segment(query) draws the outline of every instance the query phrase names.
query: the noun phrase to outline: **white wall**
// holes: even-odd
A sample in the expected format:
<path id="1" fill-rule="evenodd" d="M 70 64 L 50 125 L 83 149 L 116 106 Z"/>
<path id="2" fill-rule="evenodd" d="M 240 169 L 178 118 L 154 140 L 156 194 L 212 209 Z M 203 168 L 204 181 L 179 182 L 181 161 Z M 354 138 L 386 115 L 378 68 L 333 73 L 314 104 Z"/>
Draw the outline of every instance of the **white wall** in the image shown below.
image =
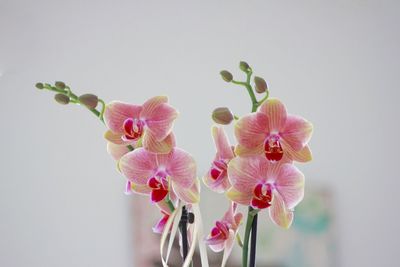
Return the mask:
<path id="1" fill-rule="evenodd" d="M 108 101 L 115 99 L 140 103 L 152 95 L 167 94 L 181 113 L 175 129 L 179 145 L 196 156 L 200 170 L 207 170 L 214 150 L 210 135 L 210 112 L 215 106 L 229 105 L 240 115 L 250 110 L 245 90 L 222 83 L 218 75 L 219 69 L 228 68 L 238 75 L 236 63 L 244 58 L 253 66 L 256 73 L 268 79 L 272 95 L 281 98 L 287 105 L 290 112 L 300 114 L 314 123 L 315 129 L 312 144 L 315 161 L 302 167 L 309 181 L 330 185 L 335 192 L 339 229 L 340 267 L 394 266 L 399 245 L 397 230 L 400 221 L 396 203 L 400 202 L 398 165 L 399 135 L 398 109 L 399 89 L 400 6 L 398 1 L 210 1 L 199 3 L 184 1 L 36 1 L 0 0 L 0 87 L 2 99 L 0 107 L 1 130 L 0 135 L 0 266 L 131 266 L 132 252 L 129 206 L 130 199 L 122 194 L 124 181 L 114 169 L 114 164 L 105 151 L 105 143 L 102 137 L 103 126 L 82 108 L 73 106 L 63 107 L 53 103 L 51 93 L 40 92 L 33 87 L 36 81 L 65 80 L 78 93 L 94 92 Z M 218 218 L 215 212 L 203 207 L 203 214 Z"/>

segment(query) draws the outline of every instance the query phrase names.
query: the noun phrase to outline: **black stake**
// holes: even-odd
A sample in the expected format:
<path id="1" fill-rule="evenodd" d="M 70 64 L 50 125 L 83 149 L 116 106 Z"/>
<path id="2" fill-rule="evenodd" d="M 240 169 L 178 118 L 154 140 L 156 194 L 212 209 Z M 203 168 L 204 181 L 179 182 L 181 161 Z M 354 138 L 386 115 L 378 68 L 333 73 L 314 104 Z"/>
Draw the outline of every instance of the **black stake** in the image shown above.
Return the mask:
<path id="1" fill-rule="evenodd" d="M 188 253 L 188 245 L 187 232 L 188 214 L 187 210 L 185 206 L 183 206 L 182 209 L 182 213 L 179 225 L 182 237 L 182 246 L 183 260 L 184 262 L 186 258 Z"/>
<path id="2" fill-rule="evenodd" d="M 249 267 L 255 267 L 256 251 L 257 233 L 257 224 L 258 214 L 256 214 L 253 219 L 251 233 L 251 239 L 250 256 L 250 260 Z"/>

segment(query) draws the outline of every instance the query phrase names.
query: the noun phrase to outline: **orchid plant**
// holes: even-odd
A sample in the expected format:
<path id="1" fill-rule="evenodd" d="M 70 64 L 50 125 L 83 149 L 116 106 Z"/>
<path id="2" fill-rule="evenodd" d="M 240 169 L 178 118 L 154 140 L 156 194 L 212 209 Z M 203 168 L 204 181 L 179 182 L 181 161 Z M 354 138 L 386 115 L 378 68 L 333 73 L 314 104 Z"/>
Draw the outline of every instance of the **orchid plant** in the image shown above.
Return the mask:
<path id="1" fill-rule="evenodd" d="M 293 162 L 309 162 L 312 156 L 308 145 L 312 132 L 312 124 L 301 117 L 288 114 L 285 106 L 280 100 L 269 97 L 269 91 L 265 79 L 255 76 L 252 80 L 253 70 L 246 62 L 240 62 L 239 67 L 245 74 L 245 81 L 236 81 L 230 72 L 225 70 L 220 73 L 223 81 L 244 87 L 250 96 L 251 104 L 251 113 L 239 117 L 226 107 L 215 108 L 211 116 L 216 125 L 212 125 L 212 135 L 216 149 L 216 154 L 209 169 L 202 179 L 205 185 L 213 191 L 223 194 L 231 201 L 228 209 L 221 219 L 216 221 L 208 236 L 203 236 L 201 216 L 198 204 L 200 200 L 200 183 L 194 158 L 187 152 L 177 147 L 172 129 L 178 114 L 175 108 L 168 104 L 168 98 L 164 96 L 152 97 L 141 105 L 114 101 L 106 105 L 104 101 L 93 94 L 77 96 L 64 82 L 57 82 L 53 85 L 46 83 L 37 83 L 35 87 L 56 92 L 55 101 L 64 105 L 71 103 L 86 106 L 107 128 L 104 136 L 107 141 L 107 150 L 117 163 L 117 169 L 126 179 L 126 194 L 136 193 L 146 196 L 159 209 L 162 216 L 153 228 L 154 233 L 161 234 L 160 251 L 163 267 L 168 266 L 168 260 L 174 239 L 179 230 L 179 236 L 184 267 L 192 265 L 192 258 L 195 248 L 199 247 L 202 266 L 208 266 L 206 244 L 215 252 L 224 252 L 221 266 L 225 266 L 236 240 L 242 251 L 242 267 L 255 266 L 258 212 L 268 210 L 271 220 L 279 227 L 290 228 L 294 217 L 294 209 L 304 197 L 304 176 Z M 244 217 L 238 210 L 238 204 L 248 207 L 243 243 L 238 232 Z M 224 126 L 233 122 L 236 144 L 232 145 L 224 131 Z M 259 101 L 256 94 L 263 94 Z"/>

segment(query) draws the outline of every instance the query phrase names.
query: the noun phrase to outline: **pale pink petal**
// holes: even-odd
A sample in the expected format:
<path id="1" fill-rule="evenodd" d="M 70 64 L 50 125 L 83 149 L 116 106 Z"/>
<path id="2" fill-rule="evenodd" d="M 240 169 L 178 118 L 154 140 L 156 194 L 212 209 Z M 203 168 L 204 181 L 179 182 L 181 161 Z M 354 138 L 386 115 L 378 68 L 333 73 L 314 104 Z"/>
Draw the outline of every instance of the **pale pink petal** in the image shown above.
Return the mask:
<path id="1" fill-rule="evenodd" d="M 265 144 L 261 143 L 257 146 L 252 148 L 248 148 L 242 145 L 238 144 L 235 148 L 235 154 L 241 157 L 246 157 L 251 156 L 260 155 L 264 153 L 264 145 Z"/>
<path id="2" fill-rule="evenodd" d="M 231 202 L 229 206 L 229 208 L 225 213 L 221 220 L 222 221 L 228 223 L 230 225 L 231 225 L 235 224 L 234 217 L 236 211 L 237 205 L 235 202 Z"/>
<path id="3" fill-rule="evenodd" d="M 236 189 L 232 187 L 232 188 L 228 190 L 226 194 L 227 198 L 236 203 L 241 204 L 247 206 L 249 206 L 253 197 L 252 193 L 251 192 L 246 194 L 236 190 Z"/>
<path id="4" fill-rule="evenodd" d="M 183 150 L 178 148 L 174 148 L 170 154 L 160 154 L 156 157 L 160 165 L 165 164 L 166 171 L 169 176 L 173 182 L 180 186 L 184 188 L 190 188 L 197 179 L 196 174 L 197 169 L 195 161 L 191 155 Z"/>
<path id="5" fill-rule="evenodd" d="M 239 226 L 243 218 L 243 214 L 241 213 L 237 213 L 239 214 L 235 214 L 234 219 L 235 224 L 233 228 L 234 230 L 238 230 L 237 229 Z"/>
<path id="6" fill-rule="evenodd" d="M 142 142 L 144 148 L 149 151 L 153 153 L 159 153 L 163 154 L 170 153 L 173 148 L 174 146 L 175 148 L 175 138 L 173 133 L 170 133 L 164 140 L 158 141 L 150 131 L 146 131 L 143 137 Z"/>
<path id="7" fill-rule="evenodd" d="M 265 139 L 269 135 L 268 122 L 268 118 L 265 114 L 258 112 L 250 114 L 245 116 L 238 120 L 235 126 L 235 135 L 240 145 L 247 148 L 253 148 L 257 147 L 261 144 L 263 144 Z"/>
<path id="8" fill-rule="evenodd" d="M 275 187 L 281 196 L 284 201 L 286 206 L 290 209 L 292 209 L 303 199 L 304 195 L 304 180 L 305 182 L 304 176 L 294 165 L 290 164 L 283 164 L 280 169 L 275 181 Z"/>
<path id="9" fill-rule="evenodd" d="M 252 157 L 248 157 L 242 158 L 238 157 L 231 160 L 228 166 L 228 174 L 229 180 L 234 188 L 239 191 L 246 194 L 252 194 L 254 188 L 257 184 L 266 180 L 269 166 L 269 161 L 263 156 L 256 156 Z"/>
<path id="10" fill-rule="evenodd" d="M 268 116 L 269 124 L 269 128 L 271 132 L 280 132 L 283 128 L 285 126 L 285 122 L 287 117 L 287 113 L 284 104 L 277 99 L 268 99 L 268 100 L 264 102 L 261 106 L 259 111 L 267 115 Z"/>
<path id="11" fill-rule="evenodd" d="M 122 134 L 120 133 L 115 133 L 110 130 L 109 130 L 105 132 L 104 137 L 106 140 L 112 143 L 120 145 L 126 144 L 127 143 L 123 140 L 122 139 Z"/>
<path id="12" fill-rule="evenodd" d="M 174 120 L 178 117 L 178 112 L 174 108 L 167 104 L 163 104 L 155 108 L 152 114 L 148 114 L 146 118 L 144 118 L 146 122 L 147 130 L 150 130 L 157 140 L 161 140 L 165 138 L 171 132 L 173 125 Z"/>
<path id="13" fill-rule="evenodd" d="M 109 104 L 106 107 L 104 115 L 104 120 L 107 127 L 115 133 L 119 133 L 123 132 L 123 125 L 124 121 L 128 118 L 139 118 L 139 115 L 142 109 L 142 107 L 138 105 L 134 105 L 116 101 L 114 101 Z"/>
<path id="14" fill-rule="evenodd" d="M 308 145 L 304 146 L 301 150 L 297 151 L 292 148 L 284 139 L 281 139 L 281 143 L 284 153 L 285 154 L 286 154 L 288 158 L 294 161 L 303 162 L 307 162 L 312 160 L 312 154 L 310 149 Z"/>
<path id="15" fill-rule="evenodd" d="M 163 104 L 168 103 L 168 97 L 166 96 L 156 96 L 149 99 L 142 105 L 143 109 L 142 110 L 141 117 L 147 118 L 149 115 L 154 113 L 155 109 L 159 108 L 157 107 Z"/>
<path id="16" fill-rule="evenodd" d="M 162 233 L 169 218 L 169 216 L 167 215 L 163 215 L 163 216 L 157 223 L 153 228 L 153 232 L 156 233 L 160 234 Z"/>
<path id="17" fill-rule="evenodd" d="M 120 169 L 124 176 L 136 184 L 147 184 L 148 179 L 152 177 L 157 169 L 156 155 L 147 151 L 143 148 L 139 148 L 127 154 L 120 159 L 119 164 Z"/>
<path id="18" fill-rule="evenodd" d="M 236 232 L 234 230 L 230 229 L 229 233 L 229 237 L 228 238 L 225 242 L 224 257 L 226 260 L 229 257 L 233 249 L 235 243 L 236 237 Z M 221 265 L 225 266 L 225 262 Z"/>
<path id="19" fill-rule="evenodd" d="M 213 127 L 212 128 L 212 134 L 217 151 L 218 156 L 222 159 L 230 160 L 230 159 L 234 158 L 234 156 L 232 148 L 228 141 L 228 139 L 222 127 L 219 127 L 215 126 Z"/>
<path id="20" fill-rule="evenodd" d="M 278 134 L 295 150 L 298 151 L 302 149 L 309 141 L 311 137 L 313 127 L 311 123 L 300 117 L 291 115 L 287 117 L 284 129 Z"/>
<path id="21" fill-rule="evenodd" d="M 109 142 L 107 144 L 107 151 L 114 159 L 118 161 L 120 158 L 129 152 L 130 152 L 130 149 L 125 145 L 119 145 Z"/>
<path id="22" fill-rule="evenodd" d="M 200 199 L 200 185 L 198 180 L 193 183 L 193 185 L 189 188 L 185 188 L 173 181 L 172 183 L 172 187 L 174 192 L 178 197 L 180 199 L 186 202 L 187 203 L 198 203 Z"/>
<path id="23" fill-rule="evenodd" d="M 225 247 L 225 240 L 223 239 L 210 238 L 205 241 L 208 246 L 209 244 L 210 249 L 215 252 L 221 252 Z"/>
<path id="24" fill-rule="evenodd" d="M 277 225 L 287 229 L 291 226 L 293 219 L 293 212 L 286 207 L 284 201 L 278 192 L 274 190 L 273 193 L 273 197 L 272 201 L 271 206 L 269 209 L 269 213 L 272 220 Z"/>
<path id="25" fill-rule="evenodd" d="M 147 184 L 134 184 L 132 181 L 128 180 L 126 186 L 126 192 L 127 194 L 136 193 L 143 195 L 149 195 L 151 191 L 151 188 L 148 187 Z"/>
<path id="26" fill-rule="evenodd" d="M 223 193 L 231 187 L 227 174 L 223 175 L 222 175 L 215 180 L 211 177 L 211 174 L 209 170 L 206 175 L 203 178 L 203 182 L 212 190 L 218 193 Z"/>

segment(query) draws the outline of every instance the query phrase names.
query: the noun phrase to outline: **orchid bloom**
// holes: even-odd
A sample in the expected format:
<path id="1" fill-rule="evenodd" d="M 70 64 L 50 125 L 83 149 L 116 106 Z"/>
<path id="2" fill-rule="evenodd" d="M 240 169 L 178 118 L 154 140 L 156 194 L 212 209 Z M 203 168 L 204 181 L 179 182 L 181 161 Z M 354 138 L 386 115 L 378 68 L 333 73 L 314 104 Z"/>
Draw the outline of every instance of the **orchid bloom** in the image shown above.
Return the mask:
<path id="1" fill-rule="evenodd" d="M 237 123 L 235 127 L 235 134 L 239 144 L 236 148 L 235 153 L 240 156 L 257 155 L 264 154 L 267 159 L 273 161 L 279 161 L 285 155 L 292 160 L 302 162 L 310 161 L 312 157 L 311 152 L 307 144 L 312 134 L 312 124 L 306 120 L 300 117 L 292 115 L 287 115 L 286 109 L 282 102 L 276 99 L 269 99 L 262 104 L 259 111 L 242 117 Z"/>
<path id="2" fill-rule="evenodd" d="M 121 158 L 119 162 L 119 168 L 124 175 L 129 180 L 130 190 L 143 194 L 150 195 L 152 202 L 157 203 L 165 199 L 168 194 L 170 199 L 173 199 L 174 193 L 180 199 L 189 203 L 196 203 L 199 199 L 199 184 L 196 175 L 196 164 L 193 158 L 186 152 L 178 148 L 174 148 L 169 154 L 155 154 L 148 151 L 143 148 L 140 148 L 128 153 Z"/>
<path id="3" fill-rule="evenodd" d="M 280 162 L 272 162 L 266 159 L 263 155 L 260 156 L 236 158 L 231 161 L 228 168 L 228 174 L 232 187 L 227 193 L 228 198 L 237 203 L 252 207 L 260 210 L 268 208 L 271 219 L 278 225 L 284 228 L 289 228 L 293 219 L 293 208 L 303 199 L 304 193 L 304 176 L 285 156 Z"/>
<path id="4" fill-rule="evenodd" d="M 168 104 L 168 98 L 164 96 L 158 96 L 150 99 L 141 106 L 114 101 L 107 105 L 104 115 L 104 119 L 109 131 L 106 132 L 105 137 L 108 141 L 117 145 L 130 145 L 137 148 L 137 144 L 143 144 L 143 147 L 152 152 L 157 153 L 169 153 L 175 145 L 174 135 L 171 132 L 174 121 L 178 114 L 176 110 Z M 111 147 L 116 150 L 119 147 Z"/>
<path id="5" fill-rule="evenodd" d="M 213 126 L 212 130 L 212 134 L 216 148 L 217 152 L 211 167 L 207 174 L 203 178 L 204 183 L 211 189 L 219 193 L 223 193 L 224 192 L 231 187 L 227 174 L 228 163 L 235 157 L 232 146 L 229 143 L 226 135 L 222 127 Z"/>
<path id="6" fill-rule="evenodd" d="M 215 223 L 215 227 L 213 227 L 209 236 L 205 241 L 214 252 L 219 252 L 225 249 L 228 257 L 231 252 L 233 247 L 236 235 L 243 216 L 242 213 L 236 213 L 237 208 L 237 204 L 232 202 L 228 211 L 224 214 L 223 218 Z"/>

